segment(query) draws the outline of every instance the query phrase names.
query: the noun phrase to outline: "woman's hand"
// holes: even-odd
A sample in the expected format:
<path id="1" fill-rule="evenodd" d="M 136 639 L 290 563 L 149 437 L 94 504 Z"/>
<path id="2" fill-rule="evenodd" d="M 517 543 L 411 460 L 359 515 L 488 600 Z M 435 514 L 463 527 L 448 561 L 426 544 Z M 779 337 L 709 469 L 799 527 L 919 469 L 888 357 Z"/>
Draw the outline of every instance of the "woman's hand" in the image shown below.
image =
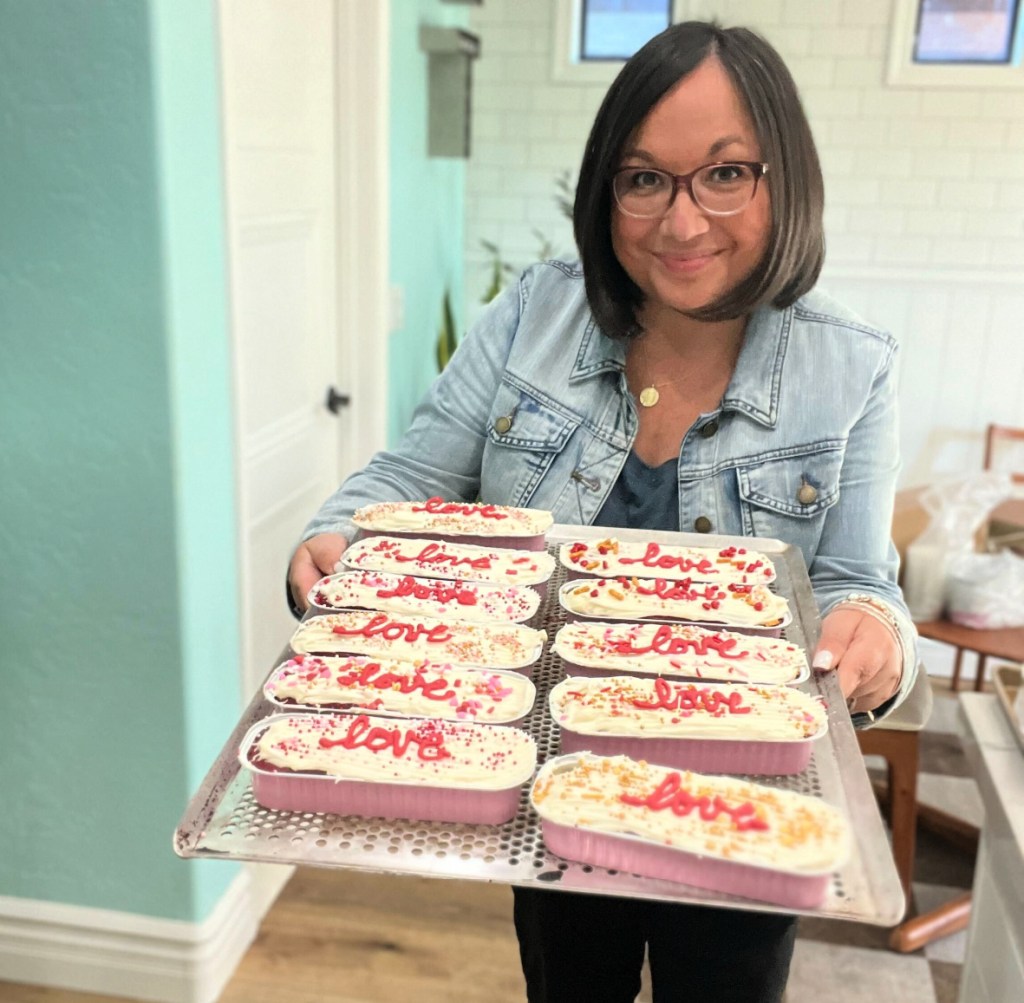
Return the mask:
<path id="1" fill-rule="evenodd" d="M 821 636 L 812 663 L 814 668 L 822 670 L 835 669 L 850 713 L 863 713 L 875 709 L 897 692 L 902 674 L 902 649 L 892 630 L 876 616 L 853 604 L 839 604 L 823 619 Z"/>
<path id="2" fill-rule="evenodd" d="M 348 545 L 348 540 L 339 534 L 325 533 L 310 538 L 299 545 L 290 563 L 288 575 L 288 582 L 292 597 L 297 607 L 304 611 L 308 608 L 307 596 L 314 584 L 326 575 L 333 574 L 338 561 Z"/>

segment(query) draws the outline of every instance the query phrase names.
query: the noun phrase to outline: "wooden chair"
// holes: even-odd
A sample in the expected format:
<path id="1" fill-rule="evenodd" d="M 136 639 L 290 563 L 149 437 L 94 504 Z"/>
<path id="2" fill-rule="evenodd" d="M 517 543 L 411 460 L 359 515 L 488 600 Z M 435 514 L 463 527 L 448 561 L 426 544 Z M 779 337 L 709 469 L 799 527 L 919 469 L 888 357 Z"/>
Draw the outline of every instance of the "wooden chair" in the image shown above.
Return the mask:
<path id="1" fill-rule="evenodd" d="M 920 664 L 914 685 L 902 704 L 872 728 L 857 732 L 858 742 L 863 755 L 878 755 L 886 760 L 888 780 L 888 803 L 894 863 L 909 904 L 914 863 L 918 806 L 917 801 L 917 782 L 919 767 L 919 734 L 930 716 L 933 698 L 929 678 Z"/>
<path id="2" fill-rule="evenodd" d="M 917 830 L 919 822 L 961 846 L 968 852 L 977 849 L 978 829 L 940 810 L 917 804 L 917 783 L 919 768 L 919 733 L 927 722 L 932 706 L 931 685 L 923 666 L 919 666 L 918 674 L 911 692 L 900 707 L 872 728 L 856 733 L 862 754 L 882 756 L 887 762 L 888 786 L 881 798 L 887 808 L 892 836 L 893 857 L 909 908 L 912 897 L 912 884 Z M 892 931 L 889 941 L 891 949 L 903 953 L 916 951 L 932 941 L 967 928 L 970 915 L 971 893 L 967 892 L 928 912 L 907 918 Z"/>
<path id="3" fill-rule="evenodd" d="M 1024 466 L 1024 433 L 1024 429 L 990 423 L 986 430 L 983 470 L 1006 470 L 1011 473 L 1014 482 L 1020 484 L 1024 483 L 1024 473 L 1018 471 L 1018 466 Z M 1008 454 L 1008 461 L 1000 459 L 1000 453 Z"/>
<path id="4" fill-rule="evenodd" d="M 945 618 L 917 623 L 920 636 L 953 646 L 956 650 L 953 671 L 952 687 L 955 692 L 959 687 L 963 655 L 965 651 L 975 652 L 978 658 L 974 686 L 975 691 L 983 690 L 987 659 L 991 656 L 1014 663 L 1024 662 L 1024 628 L 981 630 L 958 625 Z M 986 428 L 984 462 L 984 470 L 1006 469 L 1006 459 L 1024 461 L 1024 429 L 991 424 Z M 1024 527 L 1017 527 L 1018 532 L 989 537 L 990 545 L 997 546 L 1011 543 L 1024 532 Z M 1024 484 L 1024 473 L 1011 474 L 1015 483 Z"/>

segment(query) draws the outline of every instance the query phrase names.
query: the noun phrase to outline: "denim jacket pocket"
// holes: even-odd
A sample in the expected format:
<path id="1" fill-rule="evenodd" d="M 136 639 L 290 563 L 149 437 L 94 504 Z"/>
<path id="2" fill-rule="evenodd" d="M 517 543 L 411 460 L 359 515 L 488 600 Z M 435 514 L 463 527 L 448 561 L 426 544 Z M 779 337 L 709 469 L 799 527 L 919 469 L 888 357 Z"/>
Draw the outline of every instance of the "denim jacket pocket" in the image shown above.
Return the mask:
<path id="1" fill-rule="evenodd" d="M 745 534 L 778 539 L 799 547 L 807 555 L 815 552 L 827 511 L 839 500 L 839 485 L 844 453 L 842 446 L 831 442 L 809 445 L 804 450 L 737 467 L 737 476 Z"/>
<path id="2" fill-rule="evenodd" d="M 507 498 L 506 504 L 523 505 L 528 503 L 537 487 L 580 424 L 580 418 L 562 409 L 556 409 L 521 387 L 506 381 L 499 387 L 489 421 L 485 451 L 494 462 L 484 462 L 483 469 L 485 479 L 482 485 L 483 498 Z"/>

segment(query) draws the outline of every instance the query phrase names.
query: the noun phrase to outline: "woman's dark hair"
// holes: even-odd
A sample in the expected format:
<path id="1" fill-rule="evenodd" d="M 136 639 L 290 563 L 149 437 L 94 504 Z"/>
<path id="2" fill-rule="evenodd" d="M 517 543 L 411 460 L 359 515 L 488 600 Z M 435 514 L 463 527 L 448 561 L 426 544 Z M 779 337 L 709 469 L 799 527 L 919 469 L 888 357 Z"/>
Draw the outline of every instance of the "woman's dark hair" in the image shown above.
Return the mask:
<path id="1" fill-rule="evenodd" d="M 582 161 L 573 212 L 574 234 L 583 265 L 588 300 L 599 326 L 611 337 L 627 337 L 639 334 L 638 311 L 644 295 L 623 269 L 613 250 L 611 232 L 611 176 L 628 141 L 657 102 L 711 55 L 719 59 L 751 117 L 763 160 L 771 166 L 765 180 L 770 184 L 771 228 L 766 255 L 751 274 L 717 300 L 687 314 L 703 322 L 738 318 L 767 303 L 785 308 L 814 286 L 824 261 L 823 184 L 818 154 L 792 76 L 774 48 L 758 34 L 743 28 L 725 29 L 716 24 L 695 21 L 676 24 L 648 41 L 623 67 L 604 99 L 593 124 Z"/>

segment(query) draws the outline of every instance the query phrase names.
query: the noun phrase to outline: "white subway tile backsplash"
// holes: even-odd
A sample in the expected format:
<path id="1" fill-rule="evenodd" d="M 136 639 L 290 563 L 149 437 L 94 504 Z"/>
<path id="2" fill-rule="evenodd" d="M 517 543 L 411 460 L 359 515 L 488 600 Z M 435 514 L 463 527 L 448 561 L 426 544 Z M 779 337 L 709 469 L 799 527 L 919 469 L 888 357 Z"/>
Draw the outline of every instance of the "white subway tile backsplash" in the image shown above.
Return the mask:
<path id="1" fill-rule="evenodd" d="M 845 25 L 881 26 L 888 27 L 891 11 L 891 5 L 890 0 L 857 0 L 857 2 L 849 2 L 841 4 L 840 20 Z"/>
<path id="2" fill-rule="evenodd" d="M 900 117 L 891 119 L 878 119 L 887 129 L 887 142 L 903 145 L 910 149 L 931 154 L 937 149 L 943 149 L 947 146 L 948 123 L 937 119 L 924 120 L 919 118 Z"/>
<path id="3" fill-rule="evenodd" d="M 846 25 L 832 27 L 815 27 L 812 49 L 814 53 L 832 57 L 869 56 L 870 38 L 870 31 L 867 27 Z"/>
<path id="4" fill-rule="evenodd" d="M 922 117 L 948 120 L 957 119 L 975 119 L 981 114 L 983 103 L 983 93 L 978 91 L 961 91 L 948 88 L 943 88 L 922 93 L 921 104 Z"/>
<path id="5" fill-rule="evenodd" d="M 959 236 L 965 233 L 967 214 L 961 210 L 952 209 L 941 203 L 932 207 L 908 209 L 903 212 L 903 220 L 907 234 L 941 237 Z"/>
<path id="6" fill-rule="evenodd" d="M 976 269 L 985 267 L 989 262 L 990 240 L 986 238 L 970 238 L 951 235 L 933 240 L 930 251 L 930 259 L 933 264 L 961 268 Z"/>
<path id="7" fill-rule="evenodd" d="M 813 26 L 816 30 L 828 25 L 840 25 L 843 3 L 833 1 L 824 2 L 820 0 L 785 0 L 782 16 L 783 23 L 793 24 L 804 24 Z"/>

